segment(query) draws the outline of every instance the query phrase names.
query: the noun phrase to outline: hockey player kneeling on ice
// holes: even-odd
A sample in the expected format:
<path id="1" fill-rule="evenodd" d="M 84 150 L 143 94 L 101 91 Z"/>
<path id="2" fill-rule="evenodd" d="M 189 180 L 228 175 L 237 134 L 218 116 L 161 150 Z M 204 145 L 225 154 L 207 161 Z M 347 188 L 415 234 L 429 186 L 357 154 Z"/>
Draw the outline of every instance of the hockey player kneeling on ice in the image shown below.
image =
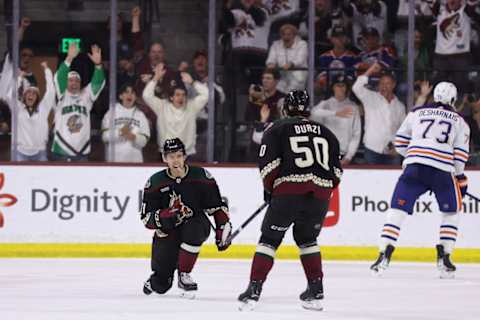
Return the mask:
<path id="1" fill-rule="evenodd" d="M 153 237 L 151 262 L 152 274 L 144 285 L 143 292 L 148 295 L 154 292 L 161 294 L 165 293 L 171 288 L 175 270 L 178 269 L 178 286 L 182 291 L 182 297 L 193 298 L 198 285 L 192 279 L 190 275 L 197 259 L 202 243 L 209 237 L 211 224 L 205 213 L 213 215 L 216 226 L 216 233 L 215 237 L 218 250 L 222 251 L 228 248 L 227 238 L 231 233 L 231 225 L 229 221 L 228 210 L 222 201 L 219 190 L 215 180 L 206 169 L 185 164 L 186 156 L 184 143 L 178 138 L 166 140 L 163 146 L 163 157 L 169 168 L 153 174 L 148 181 L 144 189 L 141 218 L 146 228 L 155 230 Z"/>
<path id="2" fill-rule="evenodd" d="M 333 189 L 339 184 L 342 172 L 340 163 L 339 142 L 330 130 L 316 122 L 309 120 L 309 98 L 306 91 L 295 90 L 289 93 L 284 100 L 283 111 L 287 117 L 275 122 L 265 129 L 259 153 L 259 167 L 264 186 L 265 200 L 269 205 L 261 227 L 261 236 L 253 259 L 250 276 L 250 282 L 245 292 L 239 295 L 238 300 L 241 301 L 240 310 L 249 310 L 253 308 L 260 297 L 263 285 L 273 265 L 275 253 L 289 227 L 293 224 L 293 237 L 300 250 L 300 257 L 307 280 L 307 289 L 299 296 L 304 308 L 322 311 L 321 301 L 324 295 L 322 265 L 320 251 L 317 241 L 329 204 Z"/>
<path id="3" fill-rule="evenodd" d="M 437 264 L 441 278 L 452 278 L 456 269 L 450 259 L 458 233 L 459 213 L 462 207 L 462 197 L 466 195 L 467 185 L 467 179 L 464 174 L 464 168 L 468 158 L 470 129 L 464 120 L 456 111 L 454 105 L 457 98 L 457 88 L 450 82 L 441 82 L 434 88 L 434 103 L 415 108 L 410 112 L 397 132 L 395 143 L 396 150 L 405 157 L 403 164 L 404 170 L 397 183 L 392 198 L 391 203 L 381 235 L 379 257 L 370 268 L 376 274 L 382 273 L 388 267 L 405 217 L 412 214 L 414 205 L 419 196 L 428 191 L 435 194 L 441 214 L 441 222 L 439 236 L 439 242 L 436 246 L 437 252 Z"/>

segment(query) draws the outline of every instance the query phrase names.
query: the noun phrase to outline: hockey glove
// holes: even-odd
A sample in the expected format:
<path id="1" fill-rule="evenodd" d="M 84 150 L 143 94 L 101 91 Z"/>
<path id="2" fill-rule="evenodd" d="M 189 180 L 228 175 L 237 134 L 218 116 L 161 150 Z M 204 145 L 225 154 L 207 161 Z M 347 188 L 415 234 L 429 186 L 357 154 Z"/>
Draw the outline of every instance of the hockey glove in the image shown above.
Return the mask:
<path id="1" fill-rule="evenodd" d="M 456 179 L 459 185 L 462 198 L 464 198 L 466 194 L 468 186 L 468 181 L 467 177 L 463 174 L 461 174 L 456 176 Z"/>
<path id="2" fill-rule="evenodd" d="M 232 226 L 229 220 L 228 214 L 223 210 L 219 210 L 214 213 L 214 218 L 216 227 L 215 234 L 215 240 L 217 247 L 219 251 L 223 251 L 227 249 L 230 245 L 229 237 L 231 236 Z"/>
<path id="3" fill-rule="evenodd" d="M 217 247 L 219 251 L 223 251 L 227 249 L 230 245 L 230 241 L 228 241 L 232 231 L 232 226 L 231 224 L 228 220 L 226 223 L 221 225 L 217 226 L 216 230 L 216 234 L 215 238 Z"/>
<path id="4" fill-rule="evenodd" d="M 166 208 L 168 209 L 158 210 L 156 214 L 156 218 L 160 223 L 162 230 L 167 231 L 173 230 L 175 228 L 177 220 L 177 216 L 179 211 L 177 208 Z"/>

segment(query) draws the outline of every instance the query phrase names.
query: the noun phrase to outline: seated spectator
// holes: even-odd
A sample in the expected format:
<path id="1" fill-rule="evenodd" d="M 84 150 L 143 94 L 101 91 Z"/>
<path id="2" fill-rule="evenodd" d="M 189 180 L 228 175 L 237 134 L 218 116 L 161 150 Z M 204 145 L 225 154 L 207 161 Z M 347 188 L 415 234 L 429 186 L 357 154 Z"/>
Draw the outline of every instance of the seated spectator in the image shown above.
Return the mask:
<path id="1" fill-rule="evenodd" d="M 366 50 L 364 39 L 365 34 L 361 31 L 368 28 L 373 28 L 377 30 L 379 41 L 383 44 L 385 35 L 387 28 L 387 9 L 385 3 L 380 0 L 360 0 L 354 1 L 346 0 L 343 9 L 346 14 L 352 21 L 353 43 L 356 47 L 362 50 Z"/>
<path id="2" fill-rule="evenodd" d="M 136 95 L 133 84 L 126 83 L 119 91 L 119 100 L 121 101 L 116 103 L 114 111 L 115 118 L 113 124 L 111 122 L 111 109 L 106 113 L 102 122 L 102 140 L 107 144 L 106 153 L 106 157 L 107 161 L 120 162 L 143 162 L 142 150 L 147 143 L 150 137 L 150 129 L 148 121 L 144 113 L 135 105 L 136 101 Z M 113 143 L 114 153 L 112 158 L 107 145 Z"/>
<path id="3" fill-rule="evenodd" d="M 161 148 L 167 138 L 179 137 L 185 144 L 187 156 L 194 156 L 196 153 L 196 118 L 201 109 L 205 107 L 208 101 L 208 87 L 198 81 L 194 81 L 188 73 L 181 73 L 182 80 L 185 84 L 174 88 L 171 93 L 168 99 L 158 98 L 154 91 L 157 83 L 162 81 L 167 72 L 163 64 L 158 64 L 153 78 L 147 85 L 143 93 L 143 99 L 148 105 L 157 115 L 157 143 L 161 154 Z M 185 85 L 192 85 L 198 95 L 191 99 L 187 99 L 187 94 L 185 89 Z"/>
<path id="4" fill-rule="evenodd" d="M 159 42 L 154 42 L 149 46 L 148 56 L 144 57 L 136 66 L 136 76 L 137 74 L 136 90 L 137 94 L 142 93 L 146 85 L 152 78 L 157 65 L 161 64 L 165 70 L 165 74 L 160 82 L 157 83 L 157 87 L 155 89 L 155 95 L 161 98 L 167 98 L 173 87 L 184 86 L 179 72 L 170 68 L 171 67 L 166 66 L 166 56 L 164 46 Z"/>
<path id="5" fill-rule="evenodd" d="M 41 99 L 38 87 L 29 84 L 24 88 L 23 74 L 21 74 L 18 82 L 19 90 L 23 94 L 17 96 L 18 101 L 13 101 L 16 88 L 14 78 L 13 63 L 7 55 L 3 68 L 2 76 L 0 82 L 0 95 L 8 100 L 8 104 L 11 109 L 16 108 L 17 120 L 17 142 L 16 157 L 17 161 L 47 161 L 47 154 L 46 150 L 48 139 L 49 128 L 48 123 L 48 116 L 55 103 L 55 88 L 52 71 L 48 67 L 46 61 L 41 63 L 45 73 L 46 87 L 45 95 Z"/>
<path id="6" fill-rule="evenodd" d="M 294 25 L 286 24 L 280 28 L 281 39 L 273 42 L 266 62 L 267 68 L 273 69 L 277 68 L 281 70 L 281 78 L 278 84 L 279 90 L 286 92 L 291 90 L 300 89 L 304 89 L 307 77 L 307 71 L 294 70 L 300 68 L 307 68 L 308 47 L 307 42 L 303 40 L 297 35 L 298 31 Z"/>
<path id="7" fill-rule="evenodd" d="M 381 76 L 378 88 L 378 92 L 372 91 L 365 86 L 368 82 L 368 77 L 374 74 L 377 74 L 383 69 L 379 63 L 374 63 L 363 75 L 359 76 L 353 86 L 353 91 L 357 97 L 363 104 L 365 115 L 365 119 L 364 136 L 363 140 L 365 147 L 365 160 L 370 164 L 399 164 L 393 144 L 396 132 L 402 123 L 406 113 L 405 106 L 394 94 L 396 82 L 392 75 L 387 73 Z"/>
<path id="8" fill-rule="evenodd" d="M 434 75 L 434 83 L 441 81 L 452 81 L 462 94 L 468 85 L 468 71 L 470 70 L 471 60 L 470 45 L 471 39 L 472 21 L 480 22 L 480 14 L 477 12 L 479 1 L 468 1 L 464 4 L 462 0 L 449 0 L 445 2 L 435 0 L 431 0 L 431 7 L 433 14 L 436 18 L 436 40 L 435 53 L 433 61 Z"/>
<path id="9" fill-rule="evenodd" d="M 322 101 L 312 109 L 310 119 L 318 122 L 324 125 L 333 132 L 339 141 L 340 145 L 340 152 L 342 156 L 342 165 L 346 165 L 351 162 L 357 151 L 361 137 L 361 121 L 358 106 L 348 98 L 348 84 L 345 77 L 339 75 L 333 82 L 332 87 L 334 95 L 327 100 Z"/>
<path id="10" fill-rule="evenodd" d="M 247 113 L 245 117 L 247 121 L 260 121 L 260 109 L 266 106 L 270 110 L 269 115 L 268 122 L 274 121 L 280 117 L 280 113 L 281 107 L 285 93 L 277 89 L 280 75 L 275 69 L 265 69 L 262 76 L 262 86 L 251 84 L 249 91 L 249 100 L 247 108 Z"/>
<path id="11" fill-rule="evenodd" d="M 101 49 L 95 45 L 91 47 L 91 51 L 88 55 L 94 66 L 94 71 L 90 82 L 85 88 L 81 89 L 81 79 L 80 74 L 76 71 L 71 71 L 70 66 L 79 53 L 79 50 L 76 44 L 72 43 L 69 47 L 66 59 L 59 66 L 55 75 L 58 103 L 55 110 L 55 122 L 54 135 L 52 147 L 52 155 L 55 161 L 86 161 L 90 152 L 91 125 L 90 118 L 90 114 L 94 102 L 97 98 L 105 85 L 105 75 L 102 66 L 102 60 Z"/>
<path id="12" fill-rule="evenodd" d="M 348 42 L 348 38 L 343 27 L 333 27 L 329 39 L 334 48 L 320 55 L 318 61 L 318 65 L 321 71 L 317 78 L 317 84 L 322 88 L 327 88 L 327 83 L 331 83 L 331 80 L 340 76 L 346 77 L 349 81 L 353 81 L 355 76 L 355 67 L 359 62 L 358 56 L 353 52 L 347 49 L 346 46 Z"/>
<path id="13" fill-rule="evenodd" d="M 382 67 L 384 69 L 394 68 L 396 66 L 397 60 L 396 54 L 392 48 L 387 46 L 381 45 L 380 40 L 379 32 L 374 28 L 367 28 L 362 32 L 365 42 L 366 49 L 359 54 L 360 62 L 357 66 L 360 75 L 362 73 L 371 66 L 376 63 L 379 63 Z M 378 82 L 378 75 L 372 75 L 371 84 L 375 86 Z"/>
<path id="14" fill-rule="evenodd" d="M 118 57 L 117 78 L 117 88 L 121 88 L 128 84 L 132 83 L 136 83 L 137 79 L 135 72 L 134 55 L 132 51 L 127 48 L 118 48 L 118 52 L 117 57 Z"/>

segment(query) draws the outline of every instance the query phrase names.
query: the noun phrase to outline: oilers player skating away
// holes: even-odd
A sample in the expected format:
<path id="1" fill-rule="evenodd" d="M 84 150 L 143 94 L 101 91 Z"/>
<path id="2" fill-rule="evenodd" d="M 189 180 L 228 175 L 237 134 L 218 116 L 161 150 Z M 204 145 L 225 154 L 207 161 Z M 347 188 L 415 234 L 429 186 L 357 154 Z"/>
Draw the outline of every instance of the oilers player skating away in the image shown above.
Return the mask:
<path id="1" fill-rule="evenodd" d="M 152 245 L 151 267 L 153 272 L 144 285 L 143 292 L 148 295 L 153 292 L 164 294 L 171 288 L 175 270 L 178 270 L 178 286 L 182 291 L 181 296 L 194 299 L 198 287 L 190 275 L 193 269 L 203 242 L 208 238 L 211 226 L 208 218 L 205 213 L 214 216 L 216 227 L 215 237 L 218 250 L 222 251 L 228 248 L 227 238 L 231 233 L 231 225 L 229 221 L 228 210 L 222 200 L 215 180 L 208 171 L 200 167 L 189 166 L 185 162 L 186 158 L 185 147 L 182 141 L 178 138 L 166 140 L 163 147 L 163 157 L 169 168 L 158 172 L 151 176 L 144 189 L 141 218 L 146 228 L 155 230 Z"/>
<path id="2" fill-rule="evenodd" d="M 259 299 L 263 285 L 273 265 L 275 253 L 288 229 L 293 223 L 293 237 L 300 250 L 300 257 L 307 280 L 307 288 L 300 296 L 302 306 L 308 309 L 323 310 L 322 301 L 324 294 L 322 265 L 320 251 L 317 241 L 329 204 L 332 191 L 339 184 L 342 172 L 340 162 L 339 143 L 333 133 L 325 127 L 309 119 L 309 97 L 305 91 L 295 90 L 288 94 L 284 101 L 283 111 L 288 117 L 275 122 L 265 130 L 259 152 L 259 167 L 264 186 L 265 199 L 269 206 L 264 218 L 261 229 L 261 236 L 253 259 L 250 276 L 250 281 L 246 291 L 239 295 L 240 310 L 252 310 Z"/>
<path id="3" fill-rule="evenodd" d="M 414 205 L 419 196 L 428 191 L 434 192 L 441 214 L 441 222 L 439 234 L 439 242 L 436 246 L 437 254 L 437 265 L 441 278 L 453 278 L 456 268 L 450 259 L 458 234 L 458 226 L 463 197 L 467 188 L 467 179 L 464 174 L 464 168 L 468 158 L 470 129 L 463 119 L 456 111 L 454 105 L 457 98 L 457 89 L 454 84 L 447 82 L 441 82 L 434 88 L 434 103 L 416 108 L 410 112 L 397 132 L 395 143 L 396 150 L 405 157 L 403 164 L 404 170 L 397 183 L 395 188 L 380 239 L 379 256 L 375 263 L 370 267 L 374 274 L 381 274 L 388 268 L 403 222 L 407 215 L 412 215 Z"/>

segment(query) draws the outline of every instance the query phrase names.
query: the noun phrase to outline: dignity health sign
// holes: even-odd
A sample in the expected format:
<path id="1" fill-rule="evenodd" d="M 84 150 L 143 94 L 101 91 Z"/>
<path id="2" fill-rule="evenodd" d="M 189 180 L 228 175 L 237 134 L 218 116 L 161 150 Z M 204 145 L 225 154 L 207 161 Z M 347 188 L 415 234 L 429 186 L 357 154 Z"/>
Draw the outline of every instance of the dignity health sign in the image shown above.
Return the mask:
<path id="1" fill-rule="evenodd" d="M 125 243 L 147 243 L 151 241 L 152 232 L 144 228 L 139 217 L 143 186 L 151 175 L 163 167 L 77 166 L 21 166 L 9 165 L 0 167 L 0 176 L 4 179 L 0 191 L 0 210 L 4 224 L 0 231 L 0 242 Z M 379 235 L 397 178 L 401 174 L 400 170 L 349 169 L 345 171 L 340 188 L 334 193 L 320 238 L 320 244 L 343 246 L 375 246 L 378 242 Z M 235 229 L 261 205 L 263 196 L 261 180 L 257 168 L 207 167 L 219 184 L 221 192 L 229 201 L 232 222 Z M 414 216 L 406 218 L 399 242 L 399 246 L 430 247 L 437 242 L 440 218 L 434 196 L 426 193 L 416 204 Z M 466 197 L 464 204 L 457 247 L 480 248 L 480 203 Z M 262 213 L 234 240 L 239 244 L 255 244 L 259 239 Z M 467 172 L 470 183 L 469 192 L 480 195 L 480 171 Z M 290 230 L 285 239 L 285 243 L 294 244 Z M 211 236 L 209 242 L 214 242 Z"/>

